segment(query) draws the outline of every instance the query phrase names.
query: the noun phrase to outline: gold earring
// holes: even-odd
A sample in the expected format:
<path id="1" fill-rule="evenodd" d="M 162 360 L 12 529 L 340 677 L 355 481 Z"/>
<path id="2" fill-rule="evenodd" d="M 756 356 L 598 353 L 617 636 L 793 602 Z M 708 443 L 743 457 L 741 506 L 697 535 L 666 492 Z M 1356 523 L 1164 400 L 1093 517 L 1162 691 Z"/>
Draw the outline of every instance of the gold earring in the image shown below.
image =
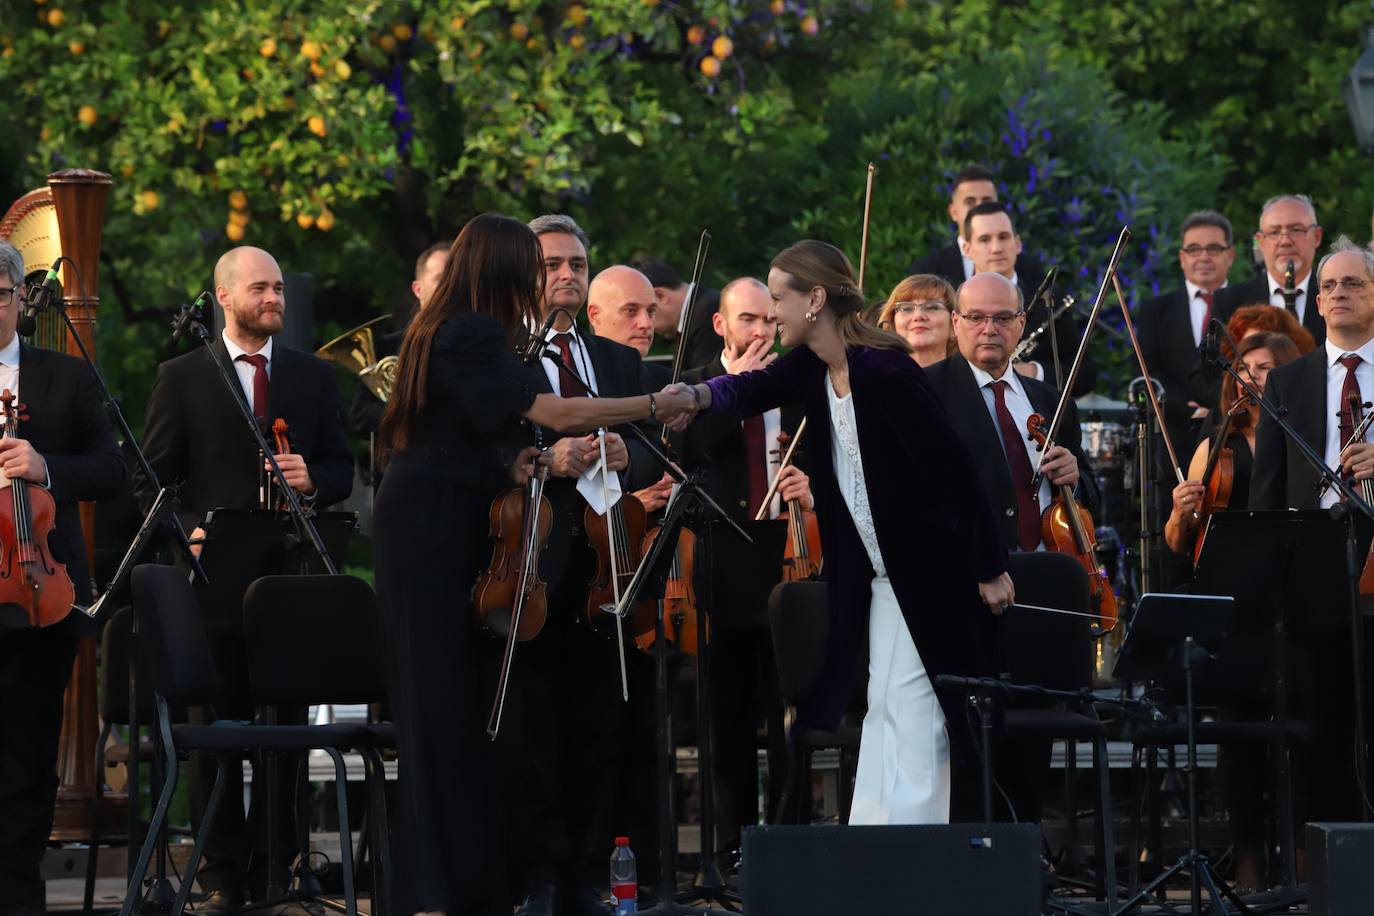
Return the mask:
<path id="1" fill-rule="evenodd" d="M 809 323 L 815 323 L 817 319 L 817 311 L 813 311 L 805 313 L 805 320 Z"/>

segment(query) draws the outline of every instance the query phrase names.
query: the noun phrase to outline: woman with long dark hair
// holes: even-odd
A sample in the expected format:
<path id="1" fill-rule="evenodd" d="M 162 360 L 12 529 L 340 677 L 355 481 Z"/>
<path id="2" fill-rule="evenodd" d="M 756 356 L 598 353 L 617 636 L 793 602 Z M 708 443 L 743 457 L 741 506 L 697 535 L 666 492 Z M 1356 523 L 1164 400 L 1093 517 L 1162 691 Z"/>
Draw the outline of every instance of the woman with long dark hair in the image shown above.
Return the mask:
<path id="1" fill-rule="evenodd" d="M 693 398 L 682 392 L 615 399 L 565 398 L 535 392 L 527 383 L 528 374 L 511 349 L 517 334 L 532 321 L 543 282 L 542 258 L 536 236 L 521 222 L 494 213 L 471 219 L 454 242 L 444 274 L 428 306 L 416 315 L 400 347 L 396 386 L 382 420 L 381 439 L 389 463 L 375 505 L 373 529 L 376 584 L 388 640 L 390 699 L 398 733 L 400 765 L 394 905 L 397 912 L 509 913 L 498 784 L 484 727 L 493 688 L 479 674 L 470 592 L 490 556 L 487 514 L 495 494 L 527 479 L 538 453 L 522 420 L 572 433 L 656 416 L 670 425 L 680 424 Z"/>
<path id="2" fill-rule="evenodd" d="M 702 408 L 749 415 L 796 401 L 804 405 L 810 431 L 811 481 L 821 533 L 829 593 L 830 633 L 823 673 L 799 710 L 798 726 L 832 727 L 844 710 L 865 625 L 869 636 L 868 711 L 864 719 L 851 823 L 940 823 L 950 819 L 952 742 L 960 762 L 971 759 L 971 739 L 960 694 L 934 690 L 933 677 L 939 674 L 979 675 L 991 673 L 992 613 L 1001 613 L 1014 599 L 1006 558 L 988 500 L 980 490 L 972 462 L 905 341 L 861 322 L 864 302 L 848 259 L 834 245 L 803 240 L 774 257 L 768 277 L 782 343 L 792 351 L 763 370 L 719 377 L 691 388 Z"/>

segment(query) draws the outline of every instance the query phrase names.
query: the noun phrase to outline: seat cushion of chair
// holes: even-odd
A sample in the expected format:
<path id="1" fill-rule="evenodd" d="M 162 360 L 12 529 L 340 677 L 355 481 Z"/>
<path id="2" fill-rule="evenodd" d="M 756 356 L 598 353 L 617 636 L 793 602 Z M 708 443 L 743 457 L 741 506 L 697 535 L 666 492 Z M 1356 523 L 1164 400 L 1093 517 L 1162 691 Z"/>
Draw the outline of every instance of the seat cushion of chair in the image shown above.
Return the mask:
<path id="1" fill-rule="evenodd" d="M 1090 740 L 1107 737 L 1106 726 L 1098 719 L 1078 712 L 1049 709 L 1009 709 L 1004 712 L 1005 732 L 1010 738 L 1033 735 L 1045 737 L 1083 739 Z"/>
<path id="2" fill-rule="evenodd" d="M 367 746 L 370 739 L 364 725 L 354 724 L 265 726 L 223 720 L 204 725 L 176 725 L 172 727 L 173 738 L 180 749 L 231 750 L 240 748 L 259 749 L 280 749 L 347 748 Z"/>
<path id="3" fill-rule="evenodd" d="M 1195 727 L 1196 740 L 1201 743 L 1266 743 L 1282 736 L 1288 743 L 1311 743 L 1314 739 L 1314 732 L 1309 724 L 1291 720 L 1280 726 L 1278 722 L 1258 721 L 1217 721 L 1197 723 Z M 1164 746 L 1185 744 L 1187 740 L 1187 724 L 1179 722 L 1149 727 L 1138 732 L 1132 738 L 1134 744 L 1144 746 Z"/>

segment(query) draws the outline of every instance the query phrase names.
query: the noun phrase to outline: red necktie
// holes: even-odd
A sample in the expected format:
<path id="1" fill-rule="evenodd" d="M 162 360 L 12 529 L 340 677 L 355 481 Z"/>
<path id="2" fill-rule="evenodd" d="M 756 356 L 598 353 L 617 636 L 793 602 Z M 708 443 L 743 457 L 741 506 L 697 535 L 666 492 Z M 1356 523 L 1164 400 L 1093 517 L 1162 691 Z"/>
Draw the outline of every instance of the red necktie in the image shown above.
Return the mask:
<path id="1" fill-rule="evenodd" d="M 1018 518 L 1017 522 L 1019 547 L 1026 551 L 1035 551 L 1042 541 L 1041 516 L 1037 493 L 1032 490 L 1032 473 L 1030 459 L 1024 443 L 1025 434 L 1018 429 L 1005 403 L 1005 392 L 1010 384 L 1004 380 L 996 380 L 990 384 L 994 396 L 996 417 L 1001 434 L 1016 497 Z"/>
<path id="2" fill-rule="evenodd" d="M 1339 358 L 1339 362 L 1345 367 L 1346 373 L 1341 392 L 1341 400 L 1338 409 L 1340 447 L 1343 449 L 1353 436 L 1358 419 L 1350 408 L 1350 399 L 1352 394 L 1362 406 L 1363 402 L 1357 378 L 1356 371 L 1362 360 L 1357 354 L 1346 354 Z"/>
<path id="3" fill-rule="evenodd" d="M 588 390 L 582 382 L 574 364 L 571 347 L 571 333 L 557 333 L 552 339 L 561 352 L 561 360 L 559 367 L 560 392 L 562 397 L 582 397 L 587 396 Z"/>
<path id="4" fill-rule="evenodd" d="M 239 355 L 236 360 L 251 364 L 254 368 L 252 392 L 252 406 L 255 417 L 262 418 L 267 416 L 269 393 L 269 379 L 267 371 L 268 360 L 263 354 L 259 353 L 250 355 L 246 354 Z"/>
<path id="5" fill-rule="evenodd" d="M 1197 295 L 1205 301 L 1205 309 L 1202 324 L 1202 336 L 1205 337 L 1210 323 L 1212 310 L 1213 306 L 1214 292 L 1202 290 L 1199 290 Z"/>
<path id="6" fill-rule="evenodd" d="M 751 517 L 756 514 L 768 489 L 767 458 L 765 448 L 765 425 L 762 415 L 755 415 L 747 418 L 742 422 L 748 481 L 748 510 Z"/>

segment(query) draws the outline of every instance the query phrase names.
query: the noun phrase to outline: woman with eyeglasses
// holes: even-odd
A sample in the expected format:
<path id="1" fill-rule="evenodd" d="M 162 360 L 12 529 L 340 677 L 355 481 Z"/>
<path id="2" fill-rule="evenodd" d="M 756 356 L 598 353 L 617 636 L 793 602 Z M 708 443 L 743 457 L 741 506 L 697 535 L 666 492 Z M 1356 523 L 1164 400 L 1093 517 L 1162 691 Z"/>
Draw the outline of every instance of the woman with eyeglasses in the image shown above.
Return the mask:
<path id="1" fill-rule="evenodd" d="M 862 323 L 863 301 L 848 258 L 831 244 L 807 240 L 785 249 L 774 258 L 767 278 L 783 346 L 791 350 L 764 370 L 721 376 L 691 387 L 701 408 L 744 417 L 790 403 L 802 403 L 809 422 L 812 484 L 824 553 L 830 619 L 823 671 L 800 704 L 793 730 L 834 727 L 846 707 L 864 632 L 868 633 L 868 711 L 863 720 L 851 824 L 940 823 L 949 821 L 955 769 L 962 786 L 977 785 L 976 753 L 960 693 L 934 689 L 937 675 L 987 672 L 992 661 L 992 615 L 1012 604 L 1014 593 L 991 505 L 977 482 L 974 459 L 958 438 L 907 341 Z"/>
<path id="2" fill-rule="evenodd" d="M 912 347 L 912 358 L 922 367 L 928 367 L 952 354 L 957 348 L 952 326 L 955 290 L 947 281 L 940 277 L 928 274 L 917 274 L 906 277 L 894 287 L 879 315 L 878 326 L 895 334 L 905 340 Z"/>

